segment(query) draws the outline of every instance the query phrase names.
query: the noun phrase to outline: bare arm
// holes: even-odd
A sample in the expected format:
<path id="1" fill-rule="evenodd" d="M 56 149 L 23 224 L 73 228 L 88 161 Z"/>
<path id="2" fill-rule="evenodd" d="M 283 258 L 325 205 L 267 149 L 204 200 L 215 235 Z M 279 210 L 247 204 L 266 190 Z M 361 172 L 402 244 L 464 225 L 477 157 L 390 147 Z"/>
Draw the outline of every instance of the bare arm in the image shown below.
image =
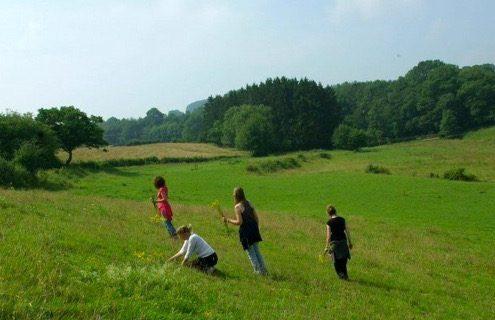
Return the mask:
<path id="1" fill-rule="evenodd" d="M 326 244 L 327 246 L 330 242 L 331 234 L 331 230 L 329 226 L 327 224 L 326 226 Z"/>
<path id="2" fill-rule="evenodd" d="M 188 248 L 190 244 L 189 245 L 189 241 L 186 241 L 178 252 L 173 256 L 166 261 L 171 261 L 175 260 L 184 255 L 184 257 L 187 253 Z M 184 260 L 186 260 L 185 258 Z M 184 264 L 184 261 L 183 262 Z"/>
<path id="3" fill-rule="evenodd" d="M 157 203 L 164 203 L 168 201 L 168 196 L 165 194 L 160 193 L 156 200 L 154 201 Z"/>
<path id="4" fill-rule="evenodd" d="M 224 222 L 225 221 L 234 225 L 241 225 L 243 221 L 242 219 L 241 210 L 239 206 L 236 206 L 235 208 L 235 212 L 236 218 L 234 219 L 224 218 Z"/>
<path id="5" fill-rule="evenodd" d="M 175 260 L 184 254 L 180 251 L 178 252 L 173 256 L 167 260 L 169 262 Z"/>

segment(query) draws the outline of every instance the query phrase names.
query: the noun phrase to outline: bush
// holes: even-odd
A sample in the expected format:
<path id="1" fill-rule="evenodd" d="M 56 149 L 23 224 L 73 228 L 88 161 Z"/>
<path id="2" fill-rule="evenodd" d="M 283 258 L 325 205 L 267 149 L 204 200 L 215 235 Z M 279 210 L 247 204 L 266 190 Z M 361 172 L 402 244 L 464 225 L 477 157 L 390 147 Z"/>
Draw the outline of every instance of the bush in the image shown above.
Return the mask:
<path id="1" fill-rule="evenodd" d="M 6 160 L 0 157 L 0 185 L 7 187 L 11 187 L 24 188 L 32 186 L 36 183 L 36 176 L 31 174 L 24 168 L 20 166 Z"/>
<path id="2" fill-rule="evenodd" d="M 274 160 L 268 160 L 260 161 L 256 163 L 252 163 L 247 166 L 246 169 L 248 172 L 257 173 L 273 173 L 282 170 L 292 169 L 301 167 L 301 165 L 297 159 L 290 157 L 285 158 Z"/>
<path id="3" fill-rule="evenodd" d="M 440 178 L 439 174 L 431 172 L 430 171 L 429 177 L 432 178 Z"/>
<path id="4" fill-rule="evenodd" d="M 358 150 L 363 147 L 367 145 L 368 138 L 366 132 L 360 129 L 357 129 L 343 124 L 338 126 L 334 132 L 332 139 L 333 144 L 337 148 L 347 150 Z"/>
<path id="5" fill-rule="evenodd" d="M 308 161 L 306 156 L 303 154 L 301 153 L 297 155 L 297 159 L 304 162 Z"/>
<path id="6" fill-rule="evenodd" d="M 471 174 L 467 174 L 465 168 L 458 168 L 456 169 L 452 169 L 445 172 L 443 176 L 444 179 L 458 181 L 466 181 L 470 182 L 475 181 L 479 181 L 477 177 L 475 175 Z"/>
<path id="7" fill-rule="evenodd" d="M 0 131 L 2 135 L 2 139 L 0 139 L 0 156 L 6 160 L 11 162 L 15 157 L 17 163 L 25 165 L 28 170 L 33 172 L 40 168 L 50 168 L 60 164 L 55 155 L 59 145 L 57 138 L 54 132 L 47 126 L 34 120 L 30 115 L 21 115 L 15 114 L 0 114 Z"/>
<path id="8" fill-rule="evenodd" d="M 372 164 L 370 164 L 366 167 L 365 171 L 366 173 L 379 174 L 390 174 L 390 170 L 384 167 Z"/>
<path id="9" fill-rule="evenodd" d="M 61 163 L 51 152 L 47 152 L 40 147 L 31 142 L 23 143 L 20 148 L 16 152 L 13 161 L 14 163 L 24 167 L 29 172 L 34 175 L 38 170 L 42 169 L 46 169 L 60 167 Z"/>
<path id="10" fill-rule="evenodd" d="M 322 152 L 319 154 L 320 158 L 325 159 L 331 159 L 332 157 L 330 153 L 324 152 Z"/>

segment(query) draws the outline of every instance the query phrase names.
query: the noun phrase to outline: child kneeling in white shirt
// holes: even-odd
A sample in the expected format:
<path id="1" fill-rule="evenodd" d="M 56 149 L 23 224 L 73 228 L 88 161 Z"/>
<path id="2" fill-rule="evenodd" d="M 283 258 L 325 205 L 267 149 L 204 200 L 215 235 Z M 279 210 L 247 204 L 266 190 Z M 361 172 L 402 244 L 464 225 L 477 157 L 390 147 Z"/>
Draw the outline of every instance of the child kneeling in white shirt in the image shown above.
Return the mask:
<path id="1" fill-rule="evenodd" d="M 168 261 L 172 261 L 184 255 L 182 265 L 189 265 L 198 269 L 206 273 L 211 274 L 215 271 L 215 266 L 218 261 L 217 255 L 213 249 L 203 238 L 192 232 L 192 228 L 192 225 L 182 226 L 177 229 L 177 234 L 184 243 L 181 249 L 175 255 L 168 259 Z M 197 259 L 190 261 L 190 260 L 193 255 L 198 255 Z"/>

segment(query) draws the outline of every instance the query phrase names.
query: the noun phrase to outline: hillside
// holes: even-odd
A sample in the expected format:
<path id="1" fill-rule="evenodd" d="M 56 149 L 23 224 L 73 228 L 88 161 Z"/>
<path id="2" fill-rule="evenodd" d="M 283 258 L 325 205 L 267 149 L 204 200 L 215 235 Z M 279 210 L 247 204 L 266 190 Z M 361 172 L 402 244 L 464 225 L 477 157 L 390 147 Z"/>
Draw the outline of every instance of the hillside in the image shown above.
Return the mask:
<path id="1" fill-rule="evenodd" d="M 334 313 L 341 319 L 400 319 L 490 319 L 494 318 L 495 255 L 494 251 L 495 163 L 493 157 L 495 146 L 495 127 L 472 133 L 462 140 L 424 140 L 367 149 L 363 153 L 332 151 L 330 159 L 319 156 L 320 152 L 297 153 L 275 157 L 254 159 L 246 157 L 196 164 L 173 164 L 129 167 L 97 172 L 83 171 L 51 173 L 51 179 L 66 179 L 73 187 L 57 192 L 0 190 L 0 319 L 66 318 L 157 319 L 325 319 Z M 150 180 L 160 173 L 168 180 L 176 225 L 188 223 L 216 249 L 220 257 L 218 277 L 211 277 L 164 261 L 181 246 L 166 237 L 163 227 L 155 222 L 148 199 L 154 192 Z M 263 242 L 260 246 L 272 275 L 261 279 L 252 274 L 250 265 L 238 242 L 237 230 L 227 234 L 216 213 L 207 205 L 217 198 L 230 215 L 232 188 L 241 184 L 260 213 Z M 349 267 L 351 282 L 337 281 L 329 261 L 319 262 L 318 256 L 324 247 L 325 206 L 332 202 L 349 223 L 355 244 Z M 463 166 L 486 181 L 473 183 L 427 178 L 423 173 Z M 298 159 L 299 168 L 261 174 L 247 172 L 246 166 L 288 157 Z M 371 160 L 390 169 L 392 175 L 373 175 L 364 172 L 364 166 Z"/>
<path id="2" fill-rule="evenodd" d="M 424 177 L 429 177 L 431 173 L 441 175 L 447 170 L 457 168 L 464 168 L 481 179 L 487 181 L 495 181 L 495 126 L 491 128 L 470 132 L 462 139 L 441 139 L 437 138 L 416 140 L 407 142 L 386 145 L 370 148 L 365 148 L 363 152 L 335 151 L 331 152 L 334 160 L 323 166 L 316 166 L 315 171 L 344 171 L 361 172 L 365 166 L 371 163 L 381 165 L 391 170 L 391 174 Z"/>
<path id="3" fill-rule="evenodd" d="M 186 112 L 192 112 L 202 107 L 206 104 L 207 100 L 208 99 L 203 99 L 191 103 L 187 105 L 186 110 Z"/>

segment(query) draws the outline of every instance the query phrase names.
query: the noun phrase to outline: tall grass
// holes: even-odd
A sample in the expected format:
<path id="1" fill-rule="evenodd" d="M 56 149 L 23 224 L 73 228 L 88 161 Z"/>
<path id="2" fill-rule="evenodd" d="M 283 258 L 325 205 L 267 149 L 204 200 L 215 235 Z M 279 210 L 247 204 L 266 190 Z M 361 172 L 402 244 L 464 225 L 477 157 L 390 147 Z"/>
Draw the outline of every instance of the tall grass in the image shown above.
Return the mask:
<path id="1" fill-rule="evenodd" d="M 156 157 L 160 159 L 165 158 L 205 158 L 216 157 L 243 156 L 247 155 L 247 153 L 231 149 L 221 148 L 210 144 L 190 143 L 156 143 L 152 144 L 133 146 L 112 146 L 100 149 L 95 149 L 81 148 L 74 151 L 74 162 L 99 161 L 105 161 L 119 159 L 140 159 L 152 157 Z M 59 156 L 64 160 L 67 156 L 62 152 Z"/>
<path id="2" fill-rule="evenodd" d="M 323 248 L 325 215 L 323 209 L 311 217 L 288 212 L 280 206 L 285 213 L 274 213 L 263 210 L 265 206 L 256 201 L 260 196 L 253 188 L 248 188 L 259 211 L 263 240 L 261 247 L 271 275 L 265 279 L 254 275 L 235 233 L 227 234 L 216 213 L 206 206 L 185 206 L 174 203 L 176 224 L 192 223 L 195 231 L 212 245 L 220 256 L 218 277 L 211 277 L 166 261 L 182 244 L 169 240 L 162 225 L 155 222 L 152 209 L 148 202 L 101 197 L 96 195 L 82 196 L 67 192 L 29 192 L 1 191 L 0 239 L 0 318 L 11 319 L 64 318 L 77 319 L 100 318 L 123 319 L 150 318 L 175 319 L 324 319 L 330 314 L 339 314 L 340 319 L 395 319 L 399 310 L 403 318 L 423 318 L 436 319 L 469 318 L 489 319 L 495 310 L 492 301 L 494 280 L 490 272 L 495 256 L 489 249 L 495 244 L 489 232 L 480 231 L 478 223 L 463 225 L 463 237 L 459 237 L 456 229 L 436 224 L 438 217 L 433 216 L 425 226 L 405 221 L 394 223 L 387 212 L 374 216 L 350 214 L 345 205 L 338 208 L 352 228 L 355 245 L 349 267 L 351 282 L 341 282 L 335 275 L 329 259 L 320 264 L 317 258 Z M 281 187 L 275 197 L 265 194 L 276 206 L 284 199 L 295 199 Z M 320 189 L 316 185 L 307 191 L 314 197 Z M 487 223 L 480 220 L 480 224 L 493 227 L 494 221 Z M 296 200 L 308 205 L 305 197 Z M 396 202 L 395 207 L 407 204 Z"/>

